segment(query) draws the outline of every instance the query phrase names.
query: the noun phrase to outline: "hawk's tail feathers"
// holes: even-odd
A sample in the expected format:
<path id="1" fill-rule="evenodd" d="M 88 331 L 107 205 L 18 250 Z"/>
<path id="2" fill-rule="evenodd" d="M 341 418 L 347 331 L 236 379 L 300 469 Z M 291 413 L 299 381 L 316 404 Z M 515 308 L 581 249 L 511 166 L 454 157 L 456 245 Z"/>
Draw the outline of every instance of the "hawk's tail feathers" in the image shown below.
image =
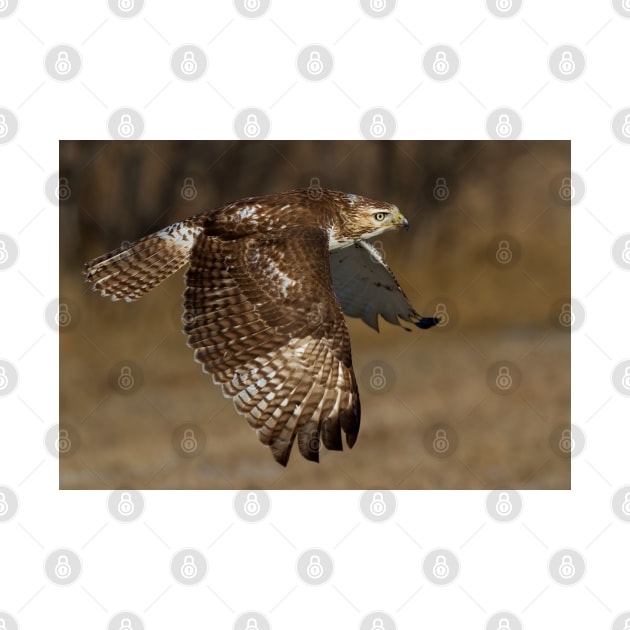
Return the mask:
<path id="1" fill-rule="evenodd" d="M 181 268 L 189 259 L 198 227 L 185 221 L 170 226 L 136 241 L 100 256 L 86 263 L 83 270 L 87 281 L 93 283 L 93 288 L 105 296 L 109 296 L 114 300 L 123 299 L 127 301 L 136 300 Z"/>

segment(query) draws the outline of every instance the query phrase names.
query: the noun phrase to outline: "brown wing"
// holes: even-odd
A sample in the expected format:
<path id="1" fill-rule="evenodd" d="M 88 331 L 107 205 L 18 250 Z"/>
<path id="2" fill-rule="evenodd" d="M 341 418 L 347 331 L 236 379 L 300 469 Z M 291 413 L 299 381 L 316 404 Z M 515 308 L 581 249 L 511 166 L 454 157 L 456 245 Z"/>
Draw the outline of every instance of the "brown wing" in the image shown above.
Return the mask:
<path id="1" fill-rule="evenodd" d="M 274 459 L 286 466 L 296 435 L 301 454 L 309 460 L 319 461 L 320 438 L 328 449 L 342 450 L 341 429 L 346 433 L 346 443 L 351 447 L 356 440 L 360 421 L 359 395 L 352 367 L 349 334 L 333 290 L 330 272 L 327 232 L 315 227 L 280 228 L 271 234 L 233 238 L 235 233 L 222 233 L 209 220 L 197 238 L 191 255 L 184 296 L 184 330 L 188 335 L 188 344 L 195 349 L 195 358 L 223 389 L 224 395 L 232 397 L 237 411 L 245 416 L 263 444 L 270 446 Z"/>

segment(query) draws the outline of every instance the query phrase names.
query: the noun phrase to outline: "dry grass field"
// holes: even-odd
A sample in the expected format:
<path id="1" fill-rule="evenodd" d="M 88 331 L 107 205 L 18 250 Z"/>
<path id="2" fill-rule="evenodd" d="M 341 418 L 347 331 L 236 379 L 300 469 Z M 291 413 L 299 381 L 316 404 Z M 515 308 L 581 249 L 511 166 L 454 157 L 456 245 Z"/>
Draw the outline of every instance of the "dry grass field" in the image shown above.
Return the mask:
<path id="1" fill-rule="evenodd" d="M 176 150 L 171 143 L 116 143 L 111 152 L 102 142 L 95 151 L 75 143 L 62 146 L 60 174 L 67 173 L 73 196 L 60 206 L 62 247 L 60 299 L 70 317 L 60 332 L 60 424 L 73 445 L 60 459 L 60 484 L 63 489 L 111 488 L 164 489 L 192 488 L 343 489 L 368 488 L 431 489 L 562 489 L 570 487 L 570 457 L 559 446 L 570 421 L 570 330 L 561 324 L 562 307 L 570 293 L 570 207 L 553 195 L 570 169 L 570 146 L 567 142 L 386 143 L 393 160 L 383 181 L 367 182 L 349 167 L 368 152 L 362 163 L 373 168 L 373 142 L 332 147 L 349 163 L 342 182 L 334 159 L 326 172 L 318 148 L 278 143 L 266 149 L 272 173 L 286 169 L 287 155 L 302 174 L 263 184 L 257 194 L 307 185 L 313 172 L 323 185 L 396 202 L 411 222 L 411 230 L 383 236 L 378 243 L 413 305 L 423 314 L 448 313 L 446 326 L 409 332 L 382 322 L 380 334 L 356 320 L 348 320 L 362 404 L 362 427 L 354 449 L 337 452 L 322 451 L 319 465 L 303 460 L 295 447 L 286 470 L 277 464 L 244 420 L 196 363 L 181 331 L 181 271 L 137 303 L 112 302 L 94 293 L 82 280 L 82 261 L 178 219 L 253 193 L 246 185 L 240 195 L 230 189 L 219 197 L 211 186 L 192 203 L 149 195 L 155 208 L 130 219 L 130 201 L 111 192 L 124 188 L 116 178 L 118 164 L 130 165 L 129 153 L 167 162 Z M 496 258 L 502 240 L 508 240 L 512 259 L 505 265 Z M 438 177 L 446 178 L 448 198 L 432 194 Z M 509 388 L 497 387 L 501 365 L 509 365 Z M 139 166 L 131 186 L 142 190 L 148 180 Z M 163 184 L 179 191 L 181 170 Z M 188 453 L 182 445 L 192 438 L 195 446 Z M 212 147 L 219 157 L 224 146 Z"/>

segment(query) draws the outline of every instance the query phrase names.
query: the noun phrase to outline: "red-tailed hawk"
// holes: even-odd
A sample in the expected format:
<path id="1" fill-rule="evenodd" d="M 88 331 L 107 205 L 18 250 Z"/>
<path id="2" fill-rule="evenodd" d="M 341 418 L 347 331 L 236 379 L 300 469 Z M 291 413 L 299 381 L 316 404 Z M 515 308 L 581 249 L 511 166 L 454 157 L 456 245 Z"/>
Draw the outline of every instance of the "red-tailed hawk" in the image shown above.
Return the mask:
<path id="1" fill-rule="evenodd" d="M 408 222 L 395 205 L 337 191 L 311 188 L 244 199 L 174 224 L 126 246 L 96 258 L 85 265 L 86 277 L 103 296 L 130 301 L 137 299 L 189 262 L 185 279 L 183 327 L 195 359 L 231 399 L 279 463 L 286 466 L 296 436 L 300 453 L 308 460 L 319 461 L 320 438 L 327 449 L 342 450 L 342 429 L 349 447 L 355 445 L 360 423 L 359 393 L 352 365 L 350 341 L 343 314 L 360 318 L 378 331 L 378 315 L 398 326 L 401 319 L 426 329 L 439 321 L 421 316 L 414 310 L 377 249 L 365 241 L 395 227 L 408 227 Z"/>

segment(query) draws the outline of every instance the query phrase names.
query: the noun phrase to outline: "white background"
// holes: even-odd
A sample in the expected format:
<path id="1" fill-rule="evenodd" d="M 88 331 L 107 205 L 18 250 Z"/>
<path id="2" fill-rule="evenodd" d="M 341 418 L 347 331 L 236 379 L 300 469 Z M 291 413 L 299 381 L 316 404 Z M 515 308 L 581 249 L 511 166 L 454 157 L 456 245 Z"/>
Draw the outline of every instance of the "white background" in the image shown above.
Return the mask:
<path id="1" fill-rule="evenodd" d="M 607 628 L 630 604 L 628 526 L 611 511 L 612 494 L 630 481 L 628 402 L 611 384 L 613 366 L 628 357 L 628 275 L 611 258 L 612 243 L 630 229 L 628 214 L 630 147 L 618 141 L 610 130 L 613 115 L 630 104 L 627 62 L 630 57 L 630 21 L 617 14 L 609 2 L 528 1 L 512 19 L 497 19 L 480 0 L 441 2 L 402 0 L 383 20 L 366 16 L 358 1 L 274 1 L 262 18 L 245 19 L 229 1 L 148 2 L 140 14 L 124 21 L 111 12 L 106 1 L 21 2 L 13 14 L 0 21 L 0 106 L 13 110 L 20 122 L 14 141 L 0 145 L 0 229 L 19 243 L 18 263 L 1 273 L 0 356 L 18 367 L 19 386 L 0 402 L 0 485 L 12 487 L 21 501 L 16 517 L 0 525 L 0 609 L 9 612 L 23 628 L 104 628 L 119 610 L 133 610 L 149 628 L 230 628 L 243 611 L 260 610 L 276 629 L 356 628 L 371 610 L 386 610 L 401 628 L 482 628 L 497 610 L 513 611 L 527 628 Z M 58 421 L 58 336 L 44 321 L 45 307 L 58 294 L 58 209 L 44 194 L 44 181 L 58 169 L 58 139 L 106 137 L 108 115 L 126 105 L 143 113 L 146 138 L 232 138 L 234 116 L 248 106 L 260 107 L 271 118 L 271 138 L 360 138 L 360 115 L 374 106 L 389 108 L 397 120 L 396 138 L 427 139 L 486 138 L 485 120 L 493 109 L 506 105 L 523 118 L 523 139 L 572 139 L 572 168 L 586 183 L 586 197 L 572 211 L 573 262 L 572 293 L 586 308 L 586 324 L 573 334 L 572 420 L 586 435 L 586 448 L 573 460 L 572 491 L 522 492 L 523 512 L 513 523 L 496 523 L 485 511 L 486 492 L 397 492 L 397 513 L 383 524 L 370 523 L 359 511 L 359 492 L 271 492 L 271 511 L 261 523 L 245 524 L 234 512 L 231 492 L 146 492 L 143 516 L 128 525 L 117 522 L 107 513 L 107 493 L 58 491 L 58 462 L 44 447 L 44 433 Z M 173 555 L 182 547 L 196 547 L 208 558 L 209 574 L 201 584 L 188 588 L 174 581 L 168 566 Z M 329 550 L 335 562 L 333 578 L 315 588 L 300 581 L 294 569 L 298 555 L 309 546 Z M 297 52 L 312 42 L 328 46 L 336 62 L 331 76 L 320 83 L 306 82 L 295 69 Z M 444 588 L 428 583 L 422 572 L 422 557 L 436 546 L 452 549 L 462 564 L 457 580 Z M 422 71 L 422 52 L 435 43 L 450 44 L 462 60 L 458 75 L 446 83 L 434 82 Z M 84 563 L 80 578 L 67 588 L 55 585 L 44 575 L 44 558 L 57 547 L 73 548 Z M 586 576 L 575 586 L 560 586 L 548 576 L 549 556 L 562 547 L 576 548 L 586 559 Z M 186 84 L 172 74 L 169 63 L 173 50 L 186 42 L 205 49 L 209 68 L 202 79 Z M 45 52 L 62 42 L 79 49 L 83 63 L 79 76 L 66 83 L 54 82 L 44 70 Z M 587 70 L 574 82 L 560 82 L 550 72 L 546 61 L 554 48 L 566 42 L 582 49 Z"/>

